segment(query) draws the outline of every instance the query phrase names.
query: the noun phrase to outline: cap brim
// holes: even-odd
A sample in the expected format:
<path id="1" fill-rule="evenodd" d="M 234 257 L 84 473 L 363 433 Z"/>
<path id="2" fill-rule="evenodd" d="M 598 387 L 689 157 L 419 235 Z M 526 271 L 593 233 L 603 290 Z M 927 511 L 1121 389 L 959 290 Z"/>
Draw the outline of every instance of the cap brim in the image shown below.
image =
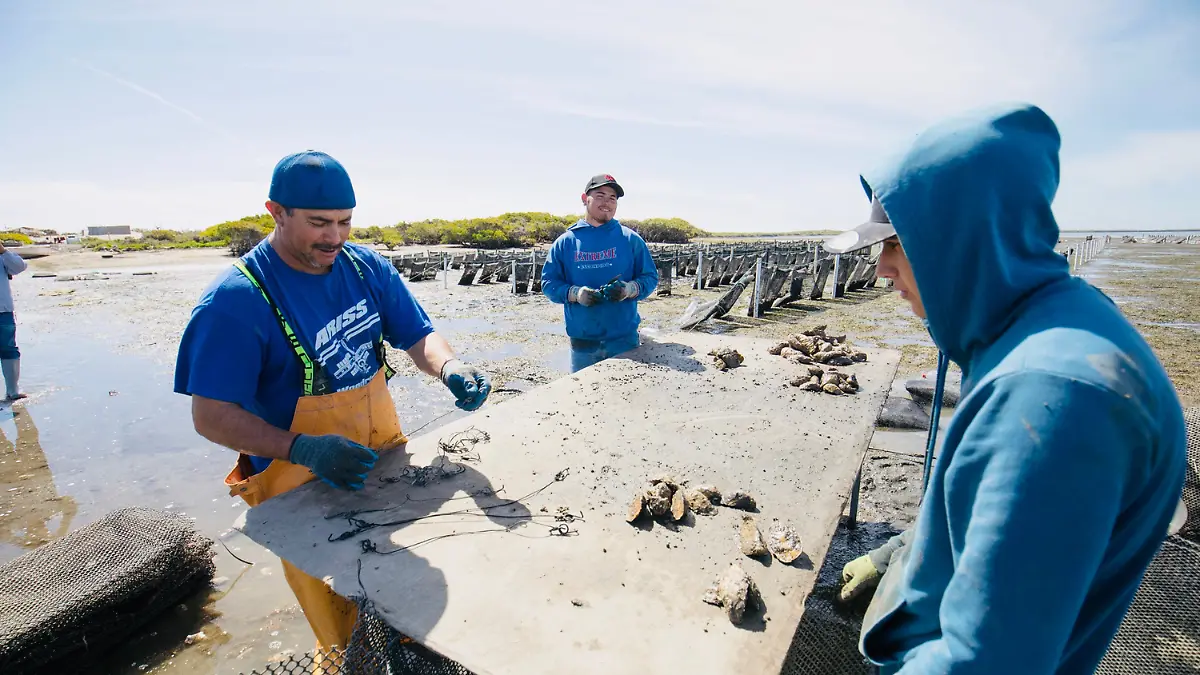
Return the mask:
<path id="1" fill-rule="evenodd" d="M 585 189 L 585 194 L 605 186 L 612 187 L 616 193 L 618 198 L 623 198 L 625 194 L 624 191 L 620 185 L 614 181 L 608 181 L 602 183 L 591 185 Z"/>
<path id="2" fill-rule="evenodd" d="M 821 244 L 826 251 L 833 253 L 846 253 L 870 247 L 896 235 L 896 231 L 891 223 L 883 222 L 867 221 L 852 229 L 829 238 Z"/>

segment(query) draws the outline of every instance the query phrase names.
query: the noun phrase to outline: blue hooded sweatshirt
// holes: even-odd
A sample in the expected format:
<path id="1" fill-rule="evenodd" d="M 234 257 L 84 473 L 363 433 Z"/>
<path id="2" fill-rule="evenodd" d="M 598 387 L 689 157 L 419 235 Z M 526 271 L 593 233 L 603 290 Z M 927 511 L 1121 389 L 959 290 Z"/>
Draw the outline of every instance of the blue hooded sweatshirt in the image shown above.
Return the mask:
<path id="1" fill-rule="evenodd" d="M 908 546 L 897 552 L 873 599 L 863 626 L 859 649 L 886 674 L 1091 674 L 1108 649 L 1148 565 L 1162 544 L 1183 486 L 1186 456 L 1184 420 L 1175 390 L 1151 349 L 1108 297 L 1068 271 L 1067 261 L 1053 250 L 1060 234 L 1050 207 L 1059 182 L 1059 134 L 1053 121 L 1036 106 L 1020 105 L 992 108 L 947 121 L 922 134 L 892 167 L 862 179 L 868 193 L 879 197 L 909 259 L 934 341 L 963 371 L 963 396 L 949 426 Z"/>
<path id="2" fill-rule="evenodd" d="M 566 332 L 571 338 L 602 341 L 624 338 L 637 333 L 640 321 L 636 303 L 648 297 L 658 286 L 658 273 L 646 243 L 637 233 L 613 219 L 598 228 L 582 219 L 560 236 L 551 247 L 542 274 L 543 293 L 552 301 L 564 305 Z M 567 300 L 571 286 L 587 286 L 597 290 L 616 278 L 625 281 L 636 281 L 640 290 L 638 298 L 617 302 L 604 302 L 588 307 Z"/>

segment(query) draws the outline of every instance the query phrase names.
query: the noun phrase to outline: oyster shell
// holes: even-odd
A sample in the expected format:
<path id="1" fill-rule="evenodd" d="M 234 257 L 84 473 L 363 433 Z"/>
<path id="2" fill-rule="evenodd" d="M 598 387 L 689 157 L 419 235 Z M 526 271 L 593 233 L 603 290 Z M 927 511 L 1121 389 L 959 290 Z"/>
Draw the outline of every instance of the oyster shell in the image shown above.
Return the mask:
<path id="1" fill-rule="evenodd" d="M 755 499 L 749 494 L 740 490 L 736 490 L 724 496 L 722 503 L 726 506 L 733 508 L 750 511 L 754 510 L 756 507 Z"/>
<path id="2" fill-rule="evenodd" d="M 772 555 L 782 563 L 789 564 L 802 554 L 802 542 L 792 525 L 776 524 L 769 529 L 766 539 L 766 544 Z"/>
<path id="3" fill-rule="evenodd" d="M 739 528 L 739 541 L 740 549 L 745 556 L 752 557 L 756 557 L 766 555 L 768 550 L 760 532 L 752 516 L 744 515 Z"/>

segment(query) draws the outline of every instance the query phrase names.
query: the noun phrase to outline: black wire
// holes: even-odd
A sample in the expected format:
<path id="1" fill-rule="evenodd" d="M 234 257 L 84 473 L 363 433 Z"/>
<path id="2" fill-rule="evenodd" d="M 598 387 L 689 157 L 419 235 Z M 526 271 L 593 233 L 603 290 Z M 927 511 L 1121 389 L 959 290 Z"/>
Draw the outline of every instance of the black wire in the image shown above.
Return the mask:
<path id="1" fill-rule="evenodd" d="M 243 560 L 234 552 L 229 550 L 229 546 L 225 546 L 227 545 L 221 539 L 217 539 L 228 553 L 228 554 L 233 556 L 234 560 L 241 562 L 246 564 L 244 565 L 254 565 L 254 563 L 247 560 Z"/>
<path id="2" fill-rule="evenodd" d="M 375 523 L 355 517 L 368 511 L 350 511 L 332 516 L 326 516 L 327 520 L 339 517 L 345 517 L 347 522 L 354 528 L 336 536 L 330 534 L 327 539 L 331 542 L 342 541 L 367 531 L 381 527 L 389 527 L 405 525 L 423 520 L 454 515 L 491 515 L 490 510 L 513 505 L 533 497 L 550 488 L 554 483 L 564 481 L 570 469 L 563 469 L 555 475 L 555 478 L 544 486 L 517 499 L 505 500 L 496 504 L 483 507 L 478 507 L 443 513 L 435 513 L 392 521 Z M 373 512 L 381 510 L 376 508 Z"/>
<path id="3" fill-rule="evenodd" d="M 377 544 L 369 539 L 360 540 L 360 547 L 363 554 L 372 553 L 380 555 L 389 555 L 413 549 L 424 544 L 444 539 L 476 534 L 496 532 L 513 532 L 513 527 L 493 528 L 481 530 L 463 531 L 438 535 L 407 545 L 384 551 L 379 550 Z M 578 532 L 565 523 L 553 526 L 547 526 L 549 530 L 547 536 L 575 536 Z M 360 587 L 361 585 L 361 558 L 359 558 L 360 568 Z"/>

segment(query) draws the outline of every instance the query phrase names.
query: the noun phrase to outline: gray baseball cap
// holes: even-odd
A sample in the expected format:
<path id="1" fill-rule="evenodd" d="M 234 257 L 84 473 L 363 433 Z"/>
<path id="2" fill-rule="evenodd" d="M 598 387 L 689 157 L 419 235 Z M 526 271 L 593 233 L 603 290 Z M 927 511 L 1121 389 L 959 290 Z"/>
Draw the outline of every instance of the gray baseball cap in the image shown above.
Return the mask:
<path id="1" fill-rule="evenodd" d="M 872 197 L 870 215 L 867 221 L 850 230 L 825 240 L 822 245 L 825 250 L 834 253 L 844 253 L 866 248 L 895 236 L 896 232 L 881 204 L 876 197 Z"/>

